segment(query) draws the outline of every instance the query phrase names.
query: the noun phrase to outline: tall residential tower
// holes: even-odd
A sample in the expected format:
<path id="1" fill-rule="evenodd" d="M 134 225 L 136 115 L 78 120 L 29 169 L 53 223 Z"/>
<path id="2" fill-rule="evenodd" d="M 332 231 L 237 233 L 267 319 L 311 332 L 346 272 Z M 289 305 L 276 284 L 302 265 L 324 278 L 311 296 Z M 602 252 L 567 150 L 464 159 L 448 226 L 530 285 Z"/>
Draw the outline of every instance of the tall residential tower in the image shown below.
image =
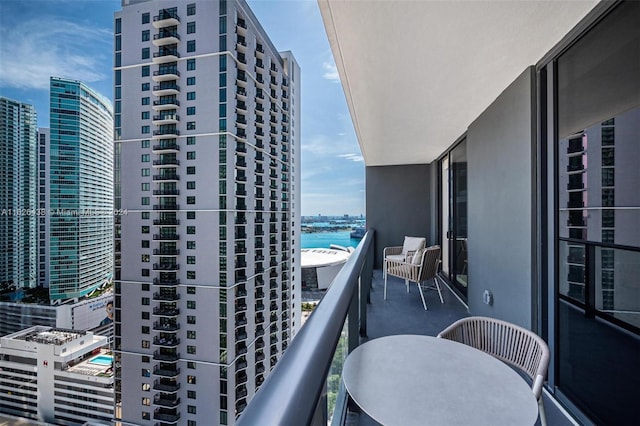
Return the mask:
<path id="1" fill-rule="evenodd" d="M 232 424 L 283 353 L 300 321 L 299 212 L 300 70 L 291 52 L 278 53 L 245 1 L 156 1 L 122 0 L 122 11 L 115 14 L 115 204 L 127 214 L 116 218 L 115 320 L 116 378 L 116 416 L 125 424 Z"/>
<path id="2" fill-rule="evenodd" d="M 113 144 L 112 135 L 113 123 L 111 103 L 80 81 L 52 77 L 50 81 L 50 134 L 48 184 L 49 205 L 48 220 L 49 295 L 52 302 L 62 302 L 82 297 L 111 281 L 113 272 Z"/>
<path id="3" fill-rule="evenodd" d="M 35 108 L 31 105 L 1 97 L 0 102 L 0 284 L 9 287 L 35 287 L 37 283 L 37 225 L 35 211 L 37 207 L 36 188 L 36 152 L 37 146 L 36 137 L 37 129 Z"/>

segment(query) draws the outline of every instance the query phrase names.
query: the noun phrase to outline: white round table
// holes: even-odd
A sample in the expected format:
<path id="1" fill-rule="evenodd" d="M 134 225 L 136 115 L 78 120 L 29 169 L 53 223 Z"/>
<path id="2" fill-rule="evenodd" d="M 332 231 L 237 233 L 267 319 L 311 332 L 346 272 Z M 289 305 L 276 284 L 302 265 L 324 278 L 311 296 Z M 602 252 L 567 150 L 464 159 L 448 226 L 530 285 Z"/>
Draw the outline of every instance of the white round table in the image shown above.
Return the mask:
<path id="1" fill-rule="evenodd" d="M 430 425 L 501 426 L 532 425 L 536 422 L 538 414 L 537 402 L 528 383 L 508 366 L 490 355 L 460 343 L 428 336 L 412 335 L 394 335 L 371 340 L 357 347 L 346 359 L 343 371 L 343 378 L 346 389 L 353 400 L 366 414 L 383 425 L 415 426 Z"/>

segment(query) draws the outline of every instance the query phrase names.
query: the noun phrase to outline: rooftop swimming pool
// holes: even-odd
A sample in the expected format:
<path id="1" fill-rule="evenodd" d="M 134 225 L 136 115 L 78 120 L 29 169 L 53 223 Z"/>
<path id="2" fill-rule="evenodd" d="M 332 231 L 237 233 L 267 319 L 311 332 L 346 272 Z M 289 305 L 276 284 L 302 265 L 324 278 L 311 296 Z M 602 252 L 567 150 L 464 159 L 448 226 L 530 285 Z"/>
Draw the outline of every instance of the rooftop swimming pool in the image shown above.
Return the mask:
<path id="1" fill-rule="evenodd" d="M 111 355 L 99 355 L 88 361 L 89 364 L 92 364 L 104 366 L 109 366 L 112 364 L 113 358 Z"/>

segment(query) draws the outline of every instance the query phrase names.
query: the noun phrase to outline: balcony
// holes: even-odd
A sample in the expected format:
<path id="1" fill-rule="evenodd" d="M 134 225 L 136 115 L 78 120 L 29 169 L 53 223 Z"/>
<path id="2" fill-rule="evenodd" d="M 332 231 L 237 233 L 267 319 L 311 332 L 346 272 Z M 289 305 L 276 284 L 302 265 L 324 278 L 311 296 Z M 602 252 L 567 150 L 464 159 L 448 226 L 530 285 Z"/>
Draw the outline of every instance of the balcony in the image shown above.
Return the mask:
<path id="1" fill-rule="evenodd" d="M 171 211 L 175 211 L 180 209 L 180 205 L 173 203 L 163 203 L 159 204 L 154 204 L 153 206 L 153 210 L 158 210 L 163 211 L 161 210 Z"/>
<path id="2" fill-rule="evenodd" d="M 179 421 L 180 417 L 180 413 L 176 412 L 175 414 L 171 413 L 158 412 L 154 412 L 154 420 L 160 420 L 165 423 L 176 423 Z"/>
<path id="3" fill-rule="evenodd" d="M 161 140 L 159 144 L 155 144 L 152 149 L 153 154 L 170 153 L 175 153 L 179 152 L 180 148 L 175 139 L 168 139 L 164 140 Z"/>
<path id="4" fill-rule="evenodd" d="M 175 125 L 161 125 L 159 130 L 154 130 L 153 133 L 154 139 L 155 137 L 170 136 L 179 136 L 180 134 Z M 166 121 L 164 118 L 156 121 L 162 122 L 169 121 L 174 123 L 179 120 L 179 115 L 172 115 L 167 117 Z M 153 116 L 156 117 L 163 117 L 161 116 Z"/>
<path id="5" fill-rule="evenodd" d="M 406 292 L 403 280 L 389 277 L 387 301 L 383 299 L 383 279 L 381 270 L 374 270 L 373 275 L 372 288 L 370 293 L 371 305 L 363 304 L 361 308 L 366 307 L 366 322 L 359 325 L 365 327 L 366 337 L 360 337 L 360 342 L 390 335 L 403 334 L 418 334 L 434 336 L 455 320 L 468 316 L 467 307 L 461 304 L 455 295 L 443 285 L 442 291 L 445 303 L 440 305 L 437 292 L 424 293 L 430 310 L 425 311 L 417 291 Z M 364 413 L 349 405 L 347 415 L 350 419 L 348 423 L 344 419 L 332 424 L 371 425 L 377 424 Z M 551 401 L 545 400 L 545 408 L 549 425 L 569 425 L 569 423 Z M 259 392 L 246 409 L 248 410 L 239 419 L 239 426 L 251 424 L 257 409 L 253 406 L 261 405 Z M 277 374 L 281 374 L 294 357 L 291 353 L 299 349 L 294 340 L 283 357 L 278 363 Z M 347 333 L 358 335 L 358 320 Z M 316 400 L 309 403 L 309 412 L 314 413 Z M 320 303 L 333 299 L 328 291 Z M 292 409 L 297 412 L 301 409 L 299 399 Z M 346 404 L 346 394 L 338 394 L 338 406 L 342 397 Z M 275 418 L 259 417 L 265 422 L 275 421 Z M 318 386 L 324 387 L 324 379 L 319 377 Z M 264 390 L 264 394 L 273 395 L 274 389 Z M 336 324 L 336 332 L 342 329 L 342 324 Z M 315 354 L 318 348 L 305 348 Z M 308 390 L 309 383 L 300 385 Z M 297 390 L 291 389 L 291 395 L 295 395 Z M 332 392 L 338 392 L 337 388 L 328 390 Z M 363 277 L 367 276 L 366 265 Z M 357 283 L 358 279 L 356 274 L 354 283 Z M 334 285 L 339 282 L 340 274 Z M 357 250 L 352 256 L 358 256 Z M 361 300 L 366 300 L 364 293 Z M 327 312 L 328 317 L 332 317 L 331 313 Z M 256 373 L 263 371 L 256 368 Z M 293 417 L 286 417 L 290 422 Z M 322 323 L 326 328 L 330 325 Z M 331 355 L 327 361 L 331 363 Z M 354 321 L 350 318 L 349 325 Z M 313 323 L 308 322 L 305 327 Z M 334 414 L 329 411 L 328 416 Z"/>
<path id="6" fill-rule="evenodd" d="M 180 343 L 180 339 L 178 338 L 172 338 L 160 337 L 156 336 L 153 340 L 153 345 L 157 346 L 166 347 L 175 347 L 179 345 Z"/>
<path id="7" fill-rule="evenodd" d="M 158 321 L 153 324 L 153 330 L 161 331 L 166 332 L 175 332 L 179 330 L 180 328 L 180 324 L 174 322 Z"/>
<path id="8" fill-rule="evenodd" d="M 153 17 L 153 22 L 152 24 L 156 29 L 170 27 L 179 25 L 180 19 L 177 13 L 178 12 L 163 10 L 159 12 L 159 14 Z"/>
<path id="9" fill-rule="evenodd" d="M 172 369 L 155 368 L 153 371 L 153 374 L 161 377 L 165 377 L 174 378 L 180 374 L 180 368 Z M 179 398 L 176 403 L 179 404 Z"/>
<path id="10" fill-rule="evenodd" d="M 176 271 L 180 269 L 180 265 L 179 264 L 171 263 L 154 263 L 153 266 L 153 270 L 158 271 Z"/>
<path id="11" fill-rule="evenodd" d="M 159 99 L 153 101 L 153 110 L 160 110 L 175 109 L 179 107 L 180 103 L 175 96 L 164 96 Z"/>
<path id="12" fill-rule="evenodd" d="M 153 76 L 152 78 L 154 82 L 162 82 L 179 79 L 180 74 L 176 67 L 159 67 L 161 68 L 153 72 Z"/>
<path id="13" fill-rule="evenodd" d="M 152 124 L 157 125 L 164 125 L 177 124 L 180 120 L 180 116 L 177 114 L 160 114 L 152 116 Z M 175 128 L 172 130 L 176 130 L 175 133 L 162 133 L 154 131 L 153 135 L 171 134 L 180 135 Z"/>
<path id="14" fill-rule="evenodd" d="M 180 284 L 180 280 L 175 278 L 155 278 L 153 279 L 153 283 L 154 285 L 167 286 L 176 286 Z"/>
<path id="15" fill-rule="evenodd" d="M 156 196 L 175 196 L 179 195 L 179 190 L 177 189 L 160 189 L 156 190 L 153 190 L 153 195 Z"/>
<path id="16" fill-rule="evenodd" d="M 176 293 L 154 293 L 153 296 L 153 300 L 156 301 L 178 301 L 180 298 L 180 294 Z"/>
<path id="17" fill-rule="evenodd" d="M 170 167 L 179 166 L 180 162 L 177 158 L 173 157 L 162 157 L 161 155 L 161 158 L 157 160 L 153 160 L 153 166 L 160 167 Z"/>
<path id="18" fill-rule="evenodd" d="M 161 307 L 157 307 L 153 309 L 153 315 L 157 316 L 168 317 L 174 317 L 179 316 L 180 312 L 181 311 L 177 308 Z"/>
<path id="19" fill-rule="evenodd" d="M 176 241 L 180 239 L 179 235 L 174 233 L 168 233 L 166 234 L 154 234 L 153 237 L 154 240 L 163 241 Z"/>
<path id="20" fill-rule="evenodd" d="M 153 180 L 156 181 L 179 181 L 179 175 L 175 173 L 162 173 L 157 175 L 153 175 Z"/>
<path id="21" fill-rule="evenodd" d="M 175 218 L 163 218 L 159 219 L 153 219 L 153 225 L 160 226 L 176 226 L 180 224 L 179 220 Z M 178 255 L 180 251 L 176 249 L 172 250 L 175 253 L 166 252 L 165 254 L 163 250 L 154 249 L 154 255 L 163 255 L 161 254 Z M 168 248 L 167 251 L 171 251 Z"/>
<path id="22" fill-rule="evenodd" d="M 157 395 L 153 400 L 153 404 L 159 406 L 172 408 L 178 406 L 180 403 L 180 398 L 172 398 L 164 397 L 164 399 L 161 395 Z M 156 374 L 155 372 L 154 370 L 154 374 Z"/>
<path id="23" fill-rule="evenodd" d="M 153 60 L 152 58 L 153 63 L 158 64 L 170 62 L 175 62 L 180 59 L 180 54 L 178 53 L 177 48 L 162 48 L 157 51 L 153 53 Z"/>
<path id="24" fill-rule="evenodd" d="M 154 35 L 152 43 L 155 46 L 175 45 L 180 41 L 180 37 L 177 31 L 165 29 Z"/>
<path id="25" fill-rule="evenodd" d="M 163 96 L 176 95 L 180 93 L 180 86 L 176 83 L 176 79 L 172 81 L 167 81 L 162 83 L 158 85 L 154 85 L 152 92 L 154 96 Z"/>
<path id="26" fill-rule="evenodd" d="M 156 350 L 153 355 L 153 359 L 156 360 L 170 362 L 174 362 L 179 360 L 180 358 L 180 353 L 171 351 Z M 163 389 L 158 389 L 161 390 Z"/>

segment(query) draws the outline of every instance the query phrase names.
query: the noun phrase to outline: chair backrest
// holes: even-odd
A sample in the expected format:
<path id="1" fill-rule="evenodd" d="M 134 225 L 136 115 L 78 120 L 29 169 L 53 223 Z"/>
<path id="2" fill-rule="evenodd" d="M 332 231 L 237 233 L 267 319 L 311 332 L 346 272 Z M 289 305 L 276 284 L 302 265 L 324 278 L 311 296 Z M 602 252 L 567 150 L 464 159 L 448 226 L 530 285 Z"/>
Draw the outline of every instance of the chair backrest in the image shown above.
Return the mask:
<path id="1" fill-rule="evenodd" d="M 540 397 L 544 380 L 547 373 L 550 355 L 548 347 L 542 338 L 531 331 L 511 323 L 489 317 L 468 317 L 455 322 L 440 333 L 438 337 L 459 342 L 481 350 L 522 371 L 532 380 L 532 389 L 536 398 Z"/>
<path id="2" fill-rule="evenodd" d="M 439 245 L 435 245 L 427 248 L 423 250 L 422 256 L 421 269 L 419 274 L 419 278 L 420 282 L 425 281 L 431 279 L 435 277 L 438 271 L 438 267 L 440 262 L 440 254 L 441 250 Z"/>
<path id="3" fill-rule="evenodd" d="M 426 245 L 426 238 L 420 237 L 415 237 L 405 236 L 402 248 L 402 254 L 405 255 L 410 251 L 414 252 L 420 249 L 423 249 Z"/>

